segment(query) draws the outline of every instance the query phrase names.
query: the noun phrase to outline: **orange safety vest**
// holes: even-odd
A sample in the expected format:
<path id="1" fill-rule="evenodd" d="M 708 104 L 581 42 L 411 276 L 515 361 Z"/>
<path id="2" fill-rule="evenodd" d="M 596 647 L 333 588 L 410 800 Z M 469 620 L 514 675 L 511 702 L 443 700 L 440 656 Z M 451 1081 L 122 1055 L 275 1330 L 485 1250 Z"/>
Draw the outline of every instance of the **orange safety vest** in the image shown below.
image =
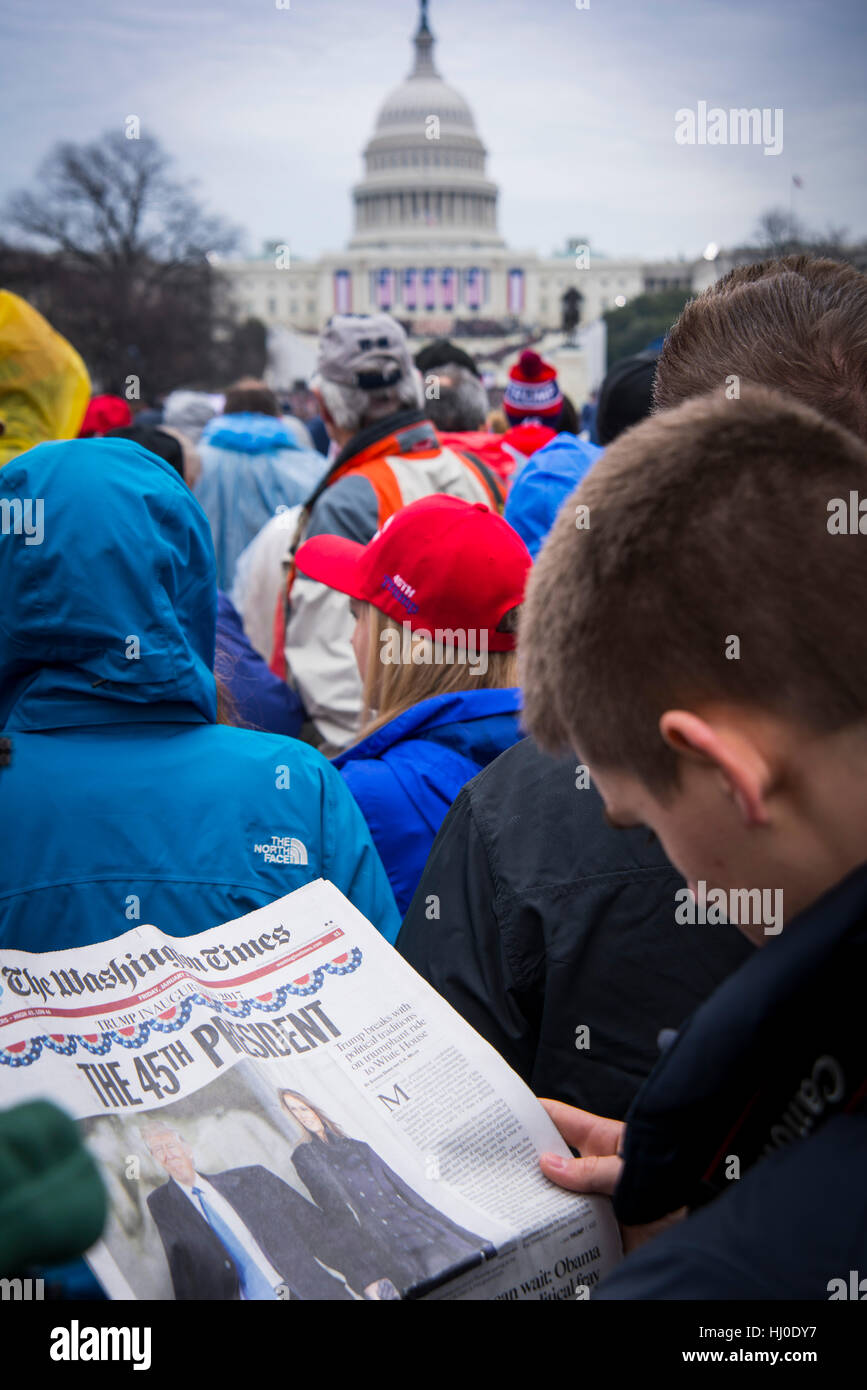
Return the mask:
<path id="1" fill-rule="evenodd" d="M 430 421 L 420 420 L 380 438 L 332 469 L 327 476 L 326 487 L 349 475 L 361 475 L 369 481 L 376 497 L 378 530 L 404 505 L 398 480 L 389 461 L 389 456 L 410 459 L 436 458 L 444 449 Z M 275 610 L 271 670 L 285 680 L 287 675 L 285 655 L 285 629 L 289 598 L 295 573 L 294 561 L 289 568 L 284 595 L 279 598 Z M 505 488 L 502 482 L 488 466 L 459 449 L 449 446 L 453 452 L 486 492 L 492 510 L 501 514 L 505 501 Z M 420 426 L 428 426 L 418 447 L 402 448 L 401 436 L 418 430 Z M 293 554 L 299 543 L 310 514 L 309 505 L 303 513 L 292 547 Z M 320 484 L 317 495 L 326 489 Z"/>

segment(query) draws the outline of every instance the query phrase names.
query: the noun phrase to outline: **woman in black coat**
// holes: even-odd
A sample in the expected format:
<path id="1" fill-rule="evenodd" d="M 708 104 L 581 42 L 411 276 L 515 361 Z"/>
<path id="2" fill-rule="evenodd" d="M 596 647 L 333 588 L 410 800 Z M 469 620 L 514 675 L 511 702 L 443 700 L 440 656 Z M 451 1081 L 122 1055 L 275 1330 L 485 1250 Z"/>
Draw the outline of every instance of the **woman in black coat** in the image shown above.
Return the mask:
<path id="1" fill-rule="evenodd" d="M 304 1137 L 293 1152 L 293 1164 L 314 1201 L 336 1223 L 345 1221 L 348 1213 L 358 1223 L 380 1275 L 389 1278 L 404 1298 L 412 1291 L 417 1295 L 438 1283 L 447 1270 L 451 1277 L 494 1253 L 494 1247 L 482 1237 L 456 1225 L 406 1184 L 367 1143 L 350 1137 L 305 1098 L 284 1088 L 279 1093 L 282 1107 L 301 1128 Z"/>

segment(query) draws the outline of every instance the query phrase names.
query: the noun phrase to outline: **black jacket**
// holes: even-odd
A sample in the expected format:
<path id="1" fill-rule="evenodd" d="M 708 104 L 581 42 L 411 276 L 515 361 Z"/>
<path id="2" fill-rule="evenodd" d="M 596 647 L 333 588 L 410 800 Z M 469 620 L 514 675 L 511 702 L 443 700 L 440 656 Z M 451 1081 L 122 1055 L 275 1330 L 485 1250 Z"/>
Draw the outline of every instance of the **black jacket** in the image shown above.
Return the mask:
<path id="1" fill-rule="evenodd" d="M 258 1164 L 215 1174 L 202 1174 L 234 1209 L 290 1290 L 293 1299 L 350 1299 L 345 1286 L 320 1266 L 314 1256 L 342 1272 L 350 1283 L 360 1277 L 355 1267 L 356 1252 L 340 1247 L 320 1210 L 277 1176 Z M 241 1297 L 237 1270 L 216 1233 L 172 1179 L 148 1195 L 147 1203 L 164 1245 L 176 1299 L 231 1300 Z"/>
<path id="2" fill-rule="evenodd" d="M 866 1281 L 858 1297 L 867 1296 L 867 1030 L 864 1018 L 864 984 L 867 967 L 867 864 L 790 923 L 728 979 L 692 1017 L 640 1093 L 629 1116 L 623 1174 L 614 1199 L 619 1218 L 641 1224 L 687 1204 L 693 1211 L 686 1221 L 643 1246 L 600 1286 L 596 1296 L 613 1299 L 653 1298 L 826 1300 L 841 1287 Z"/>
<path id="3" fill-rule="evenodd" d="M 676 926 L 675 893 L 684 883 L 646 831 L 615 831 L 606 825 L 596 789 L 576 787 L 575 759 L 555 760 L 543 755 L 529 738 L 501 755 L 461 791 L 441 828 L 397 941 L 398 950 L 494 1047 L 537 1093 L 620 1119 L 658 1057 L 657 1034 L 678 1025 L 753 949 L 733 926 Z M 589 1039 L 575 1031 L 582 1025 L 589 1027 Z"/>
<path id="4" fill-rule="evenodd" d="M 494 1250 L 484 1238 L 458 1226 L 401 1179 L 367 1143 L 344 1136 L 334 1136 L 327 1142 L 315 1140 L 297 1145 L 292 1155 L 295 1168 L 316 1203 L 335 1225 L 344 1225 L 347 1219 L 357 1220 L 367 1252 L 380 1277 L 387 1276 L 403 1295 L 422 1287 L 437 1285 L 447 1270 L 451 1276 L 480 1262 Z"/>

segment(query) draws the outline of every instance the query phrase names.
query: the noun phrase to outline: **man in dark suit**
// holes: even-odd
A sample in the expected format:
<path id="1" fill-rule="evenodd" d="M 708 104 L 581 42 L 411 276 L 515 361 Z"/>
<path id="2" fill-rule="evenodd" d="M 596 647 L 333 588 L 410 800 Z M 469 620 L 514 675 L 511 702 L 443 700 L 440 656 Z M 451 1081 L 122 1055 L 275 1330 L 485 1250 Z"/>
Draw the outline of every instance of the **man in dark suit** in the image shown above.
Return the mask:
<path id="1" fill-rule="evenodd" d="M 331 1231 L 321 1210 L 264 1167 L 253 1165 L 211 1174 L 198 1173 L 190 1147 L 173 1127 L 156 1123 L 147 1128 L 145 1138 L 153 1158 L 169 1174 L 169 1181 L 148 1195 L 148 1206 L 161 1236 L 177 1300 L 346 1299 L 353 1297 L 340 1277 L 328 1273 L 317 1260 L 343 1271 L 348 1282 L 375 1298 L 375 1273 L 362 1271 L 363 1253 L 351 1233 Z"/>

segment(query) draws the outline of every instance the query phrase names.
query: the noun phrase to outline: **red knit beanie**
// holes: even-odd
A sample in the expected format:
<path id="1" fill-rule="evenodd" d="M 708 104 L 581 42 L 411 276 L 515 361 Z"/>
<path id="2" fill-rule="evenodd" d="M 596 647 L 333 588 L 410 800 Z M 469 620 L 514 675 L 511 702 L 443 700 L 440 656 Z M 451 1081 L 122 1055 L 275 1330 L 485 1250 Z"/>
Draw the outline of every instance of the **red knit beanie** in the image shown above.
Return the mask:
<path id="1" fill-rule="evenodd" d="M 563 399 L 557 380 L 556 369 L 531 350 L 524 350 L 509 373 L 509 381 L 503 397 L 503 407 L 511 422 L 516 424 L 531 418 L 537 418 L 543 421 L 552 421 L 559 415 L 563 404 Z"/>

